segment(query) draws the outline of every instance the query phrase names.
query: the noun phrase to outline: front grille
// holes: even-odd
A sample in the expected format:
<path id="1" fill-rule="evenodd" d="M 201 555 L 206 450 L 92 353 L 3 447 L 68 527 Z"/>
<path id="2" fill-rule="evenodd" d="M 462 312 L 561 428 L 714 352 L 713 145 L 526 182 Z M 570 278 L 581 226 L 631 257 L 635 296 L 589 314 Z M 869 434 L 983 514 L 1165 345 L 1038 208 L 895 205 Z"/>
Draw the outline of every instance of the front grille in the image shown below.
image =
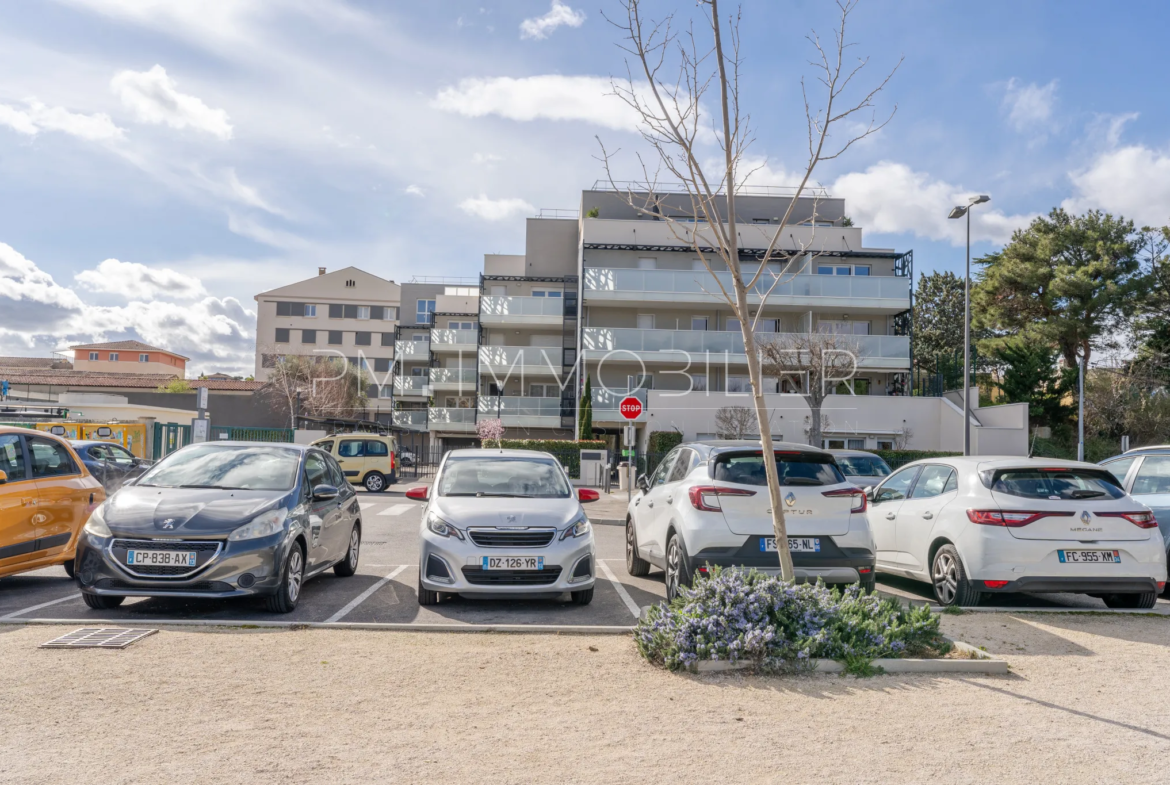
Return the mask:
<path id="1" fill-rule="evenodd" d="M 121 568 L 133 575 L 143 577 L 162 577 L 169 578 L 189 576 L 202 569 L 216 556 L 223 543 L 217 540 L 167 541 L 140 539 L 114 539 L 110 546 L 110 552 Z M 126 559 L 128 550 L 150 550 L 196 552 L 196 562 L 194 567 L 183 565 L 174 566 L 126 565 Z"/>
<path id="2" fill-rule="evenodd" d="M 218 593 L 232 591 L 233 587 L 228 583 L 216 581 L 202 581 L 190 585 L 169 587 L 165 591 Z M 128 591 L 144 591 L 149 589 L 120 580 L 110 579 L 102 579 L 93 585 L 98 589 L 115 591 L 119 590 Z"/>
<path id="3" fill-rule="evenodd" d="M 479 567 L 463 567 L 462 571 L 465 579 L 470 583 L 476 585 L 548 585 L 556 582 L 561 572 L 561 567 L 556 565 L 547 567 L 542 570 L 485 570 Z"/>
<path id="4" fill-rule="evenodd" d="M 556 532 L 552 529 L 522 530 L 508 530 L 476 529 L 468 529 L 469 536 L 474 544 L 484 547 L 543 547 L 551 543 Z"/>
<path id="5" fill-rule="evenodd" d="M 111 547 L 115 549 L 130 550 L 186 551 L 203 552 L 213 552 L 217 550 L 221 543 L 213 540 L 187 541 L 167 541 L 145 540 L 115 539 Z"/>

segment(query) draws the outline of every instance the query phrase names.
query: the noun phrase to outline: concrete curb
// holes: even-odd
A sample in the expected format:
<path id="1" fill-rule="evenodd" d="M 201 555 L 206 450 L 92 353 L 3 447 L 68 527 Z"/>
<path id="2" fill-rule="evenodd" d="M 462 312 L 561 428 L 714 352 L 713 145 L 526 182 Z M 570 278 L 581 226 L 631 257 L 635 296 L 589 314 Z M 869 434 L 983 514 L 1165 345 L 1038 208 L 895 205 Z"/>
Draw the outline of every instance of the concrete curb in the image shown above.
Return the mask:
<path id="1" fill-rule="evenodd" d="M 298 622 L 231 620 L 115 619 L 86 618 L 82 619 L 0 619 L 0 625 L 57 625 L 89 627 L 97 625 L 118 627 L 125 626 L 232 628 L 309 629 L 344 629 L 403 632 L 540 634 L 615 635 L 629 635 L 634 630 L 632 626 L 570 625 L 483 625 L 444 623 L 418 623 Z"/>
<path id="2" fill-rule="evenodd" d="M 971 656 L 971 659 L 876 659 L 871 662 L 873 666 L 882 668 L 887 674 L 903 673 L 953 673 L 1002 675 L 1010 673 L 1008 663 L 968 644 L 957 641 L 951 641 L 956 649 Z M 754 664 L 745 662 L 701 661 L 692 668 L 692 672 L 705 673 L 750 669 Z M 814 673 L 840 673 L 844 671 L 844 664 L 833 660 L 819 659 L 814 661 Z"/>
<path id="3" fill-rule="evenodd" d="M 590 522 L 595 525 L 616 526 L 625 526 L 625 519 L 601 518 L 590 518 Z"/>

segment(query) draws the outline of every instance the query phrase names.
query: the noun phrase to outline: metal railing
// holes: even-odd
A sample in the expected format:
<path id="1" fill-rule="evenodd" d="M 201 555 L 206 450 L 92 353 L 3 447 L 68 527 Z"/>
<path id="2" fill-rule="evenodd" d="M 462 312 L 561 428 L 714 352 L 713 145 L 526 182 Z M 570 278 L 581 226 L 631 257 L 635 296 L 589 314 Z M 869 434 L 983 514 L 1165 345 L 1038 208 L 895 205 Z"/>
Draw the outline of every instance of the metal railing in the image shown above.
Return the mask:
<path id="1" fill-rule="evenodd" d="M 596 180 L 591 190 L 596 191 L 610 191 L 642 193 L 652 191 L 656 193 L 688 193 L 687 187 L 682 183 L 650 183 L 638 181 L 620 181 Z M 795 186 L 740 185 L 734 192 L 738 195 L 773 196 L 795 196 L 799 188 Z M 827 188 L 820 186 L 804 186 L 802 193 L 802 197 L 830 197 Z"/>
<path id="2" fill-rule="evenodd" d="M 905 300 L 908 306 L 910 295 L 908 278 L 897 276 L 845 276 L 804 274 L 788 275 L 780 272 L 781 282 L 777 284 L 773 276 L 766 272 L 748 293 L 763 297 L 774 284 L 770 297 L 815 297 L 856 299 L 860 300 L 887 299 Z M 625 269 L 619 268 L 585 268 L 584 287 L 586 292 L 631 292 L 637 294 L 655 292 L 679 294 L 701 294 L 716 293 L 720 290 L 707 270 L 689 271 Z M 714 274 L 727 291 L 732 291 L 732 278 L 730 272 L 719 272 Z"/>
<path id="3" fill-rule="evenodd" d="M 579 210 L 574 209 L 554 208 L 540 208 L 538 213 L 535 217 L 539 219 L 575 219 L 579 218 Z"/>
<path id="4" fill-rule="evenodd" d="M 722 354 L 745 356 L 742 334 L 736 331 L 668 330 L 643 330 L 632 328 L 605 328 L 590 327 L 582 329 L 582 348 L 587 351 L 674 352 Z M 862 358 L 904 359 L 909 363 L 909 336 L 855 335 L 842 337 L 841 345 L 837 348 L 848 349 L 850 342 L 855 347 L 857 355 Z M 795 333 L 756 333 L 757 343 L 772 342 L 783 344 L 786 335 L 798 335 Z"/>
<path id="5" fill-rule="evenodd" d="M 562 298 L 558 297 L 508 296 L 483 296 L 481 300 L 481 315 L 488 316 L 540 316 L 563 317 L 564 309 Z"/>

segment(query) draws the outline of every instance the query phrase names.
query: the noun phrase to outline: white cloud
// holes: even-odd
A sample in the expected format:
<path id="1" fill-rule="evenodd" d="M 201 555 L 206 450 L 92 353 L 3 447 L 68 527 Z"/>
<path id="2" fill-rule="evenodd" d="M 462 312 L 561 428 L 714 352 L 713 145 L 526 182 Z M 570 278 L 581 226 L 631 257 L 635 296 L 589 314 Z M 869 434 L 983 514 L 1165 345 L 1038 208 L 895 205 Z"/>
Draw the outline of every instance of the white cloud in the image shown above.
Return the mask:
<path id="1" fill-rule="evenodd" d="M 957 246 L 965 244 L 966 221 L 948 219 L 947 215 L 953 206 L 964 204 L 973 193 L 896 162 L 882 161 L 864 171 L 842 175 L 829 188 L 830 195 L 846 198 L 846 211 L 857 225 L 870 232 L 887 233 L 910 233 L 933 240 L 948 241 Z M 971 232 L 973 241 L 1007 242 L 1014 230 L 1027 225 L 1036 215 L 1008 215 L 989 205 L 980 205 L 971 211 Z"/>
<path id="2" fill-rule="evenodd" d="M 472 157 L 472 162 L 479 165 L 491 165 L 503 161 L 503 157 L 493 153 L 486 153 L 475 152 Z"/>
<path id="3" fill-rule="evenodd" d="M 1125 216 L 1139 225 L 1161 226 L 1170 223 L 1170 150 L 1157 150 L 1141 145 L 1131 145 L 1102 152 L 1084 168 L 1069 175 L 1077 193 L 1062 203 L 1062 207 L 1071 212 L 1079 213 L 1089 209 L 1100 209 Z"/>
<path id="4" fill-rule="evenodd" d="M 559 0 L 552 0 L 550 10 L 543 16 L 530 18 L 523 20 L 520 26 L 520 38 L 525 39 L 544 39 L 557 28 L 563 25 L 576 28 L 581 26 L 586 21 L 586 16 L 583 11 L 577 11 Z"/>
<path id="5" fill-rule="evenodd" d="M 20 133 L 33 137 L 42 131 L 57 131 L 89 141 L 105 141 L 123 138 L 123 131 L 115 125 L 109 116 L 103 113 L 88 115 L 71 112 L 61 107 L 50 107 L 30 98 L 24 110 L 10 105 L 0 104 L 0 125 L 5 125 Z"/>
<path id="6" fill-rule="evenodd" d="M 525 200 L 518 198 L 506 198 L 494 200 L 489 198 L 484 194 L 477 198 L 470 198 L 463 201 L 458 205 L 460 209 L 469 214 L 490 221 L 501 221 L 515 216 L 534 213 L 536 208 Z"/>
<path id="7" fill-rule="evenodd" d="M 166 124 L 175 129 L 193 128 L 213 135 L 223 140 L 231 139 L 232 129 L 226 110 L 209 108 L 200 98 L 179 92 L 175 81 L 169 77 L 162 66 L 157 64 L 144 73 L 126 70 L 114 76 L 110 84 L 112 90 L 126 107 L 131 110 L 139 121 L 151 124 Z"/>
<path id="8" fill-rule="evenodd" d="M 1022 132 L 1044 130 L 1051 119 L 1058 82 L 1054 80 L 1043 86 L 1034 83 L 1022 84 L 1015 78 L 1010 78 L 1006 85 L 1003 106 L 1008 112 L 1008 123 L 1016 130 Z"/>
<path id="9" fill-rule="evenodd" d="M 161 296 L 179 299 L 192 299 L 206 296 L 207 293 L 199 279 L 168 268 L 152 268 L 142 264 L 121 261 L 116 259 L 107 259 L 91 270 L 83 271 L 73 276 L 79 283 L 92 291 L 118 295 L 133 300 L 146 300 Z"/>
<path id="10" fill-rule="evenodd" d="M 229 215 L 228 229 L 236 234 L 273 247 L 289 250 L 300 250 L 306 248 L 308 244 L 304 239 L 290 232 L 270 228 L 251 218 L 233 213 Z"/>
<path id="11" fill-rule="evenodd" d="M 520 78 L 501 77 L 462 79 L 457 86 L 442 89 L 431 102 L 434 107 L 472 117 L 495 115 L 517 121 L 530 121 L 539 119 L 584 121 L 618 130 L 635 130 L 639 122 L 638 114 L 620 99 L 612 95 L 611 80 L 605 77 L 583 76 L 542 75 Z"/>
<path id="12" fill-rule="evenodd" d="M 425 191 L 419 186 L 415 184 L 410 184 L 404 189 L 404 193 L 408 195 L 420 197 L 425 197 Z"/>

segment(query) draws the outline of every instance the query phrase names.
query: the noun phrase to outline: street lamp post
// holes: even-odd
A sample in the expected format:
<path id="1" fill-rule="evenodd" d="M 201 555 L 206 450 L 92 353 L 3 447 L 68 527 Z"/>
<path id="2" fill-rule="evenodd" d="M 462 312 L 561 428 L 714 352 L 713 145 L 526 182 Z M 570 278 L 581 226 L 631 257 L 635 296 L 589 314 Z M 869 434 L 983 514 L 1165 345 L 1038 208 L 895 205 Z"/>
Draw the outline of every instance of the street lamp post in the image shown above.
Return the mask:
<path id="1" fill-rule="evenodd" d="M 970 210 L 974 205 L 988 202 L 991 198 L 986 195 L 971 196 L 967 205 L 954 207 L 948 215 L 949 220 L 966 217 L 966 270 L 964 292 L 964 362 L 963 387 L 963 456 L 971 455 L 970 441 L 970 378 L 971 374 L 970 361 L 970 323 Z"/>

